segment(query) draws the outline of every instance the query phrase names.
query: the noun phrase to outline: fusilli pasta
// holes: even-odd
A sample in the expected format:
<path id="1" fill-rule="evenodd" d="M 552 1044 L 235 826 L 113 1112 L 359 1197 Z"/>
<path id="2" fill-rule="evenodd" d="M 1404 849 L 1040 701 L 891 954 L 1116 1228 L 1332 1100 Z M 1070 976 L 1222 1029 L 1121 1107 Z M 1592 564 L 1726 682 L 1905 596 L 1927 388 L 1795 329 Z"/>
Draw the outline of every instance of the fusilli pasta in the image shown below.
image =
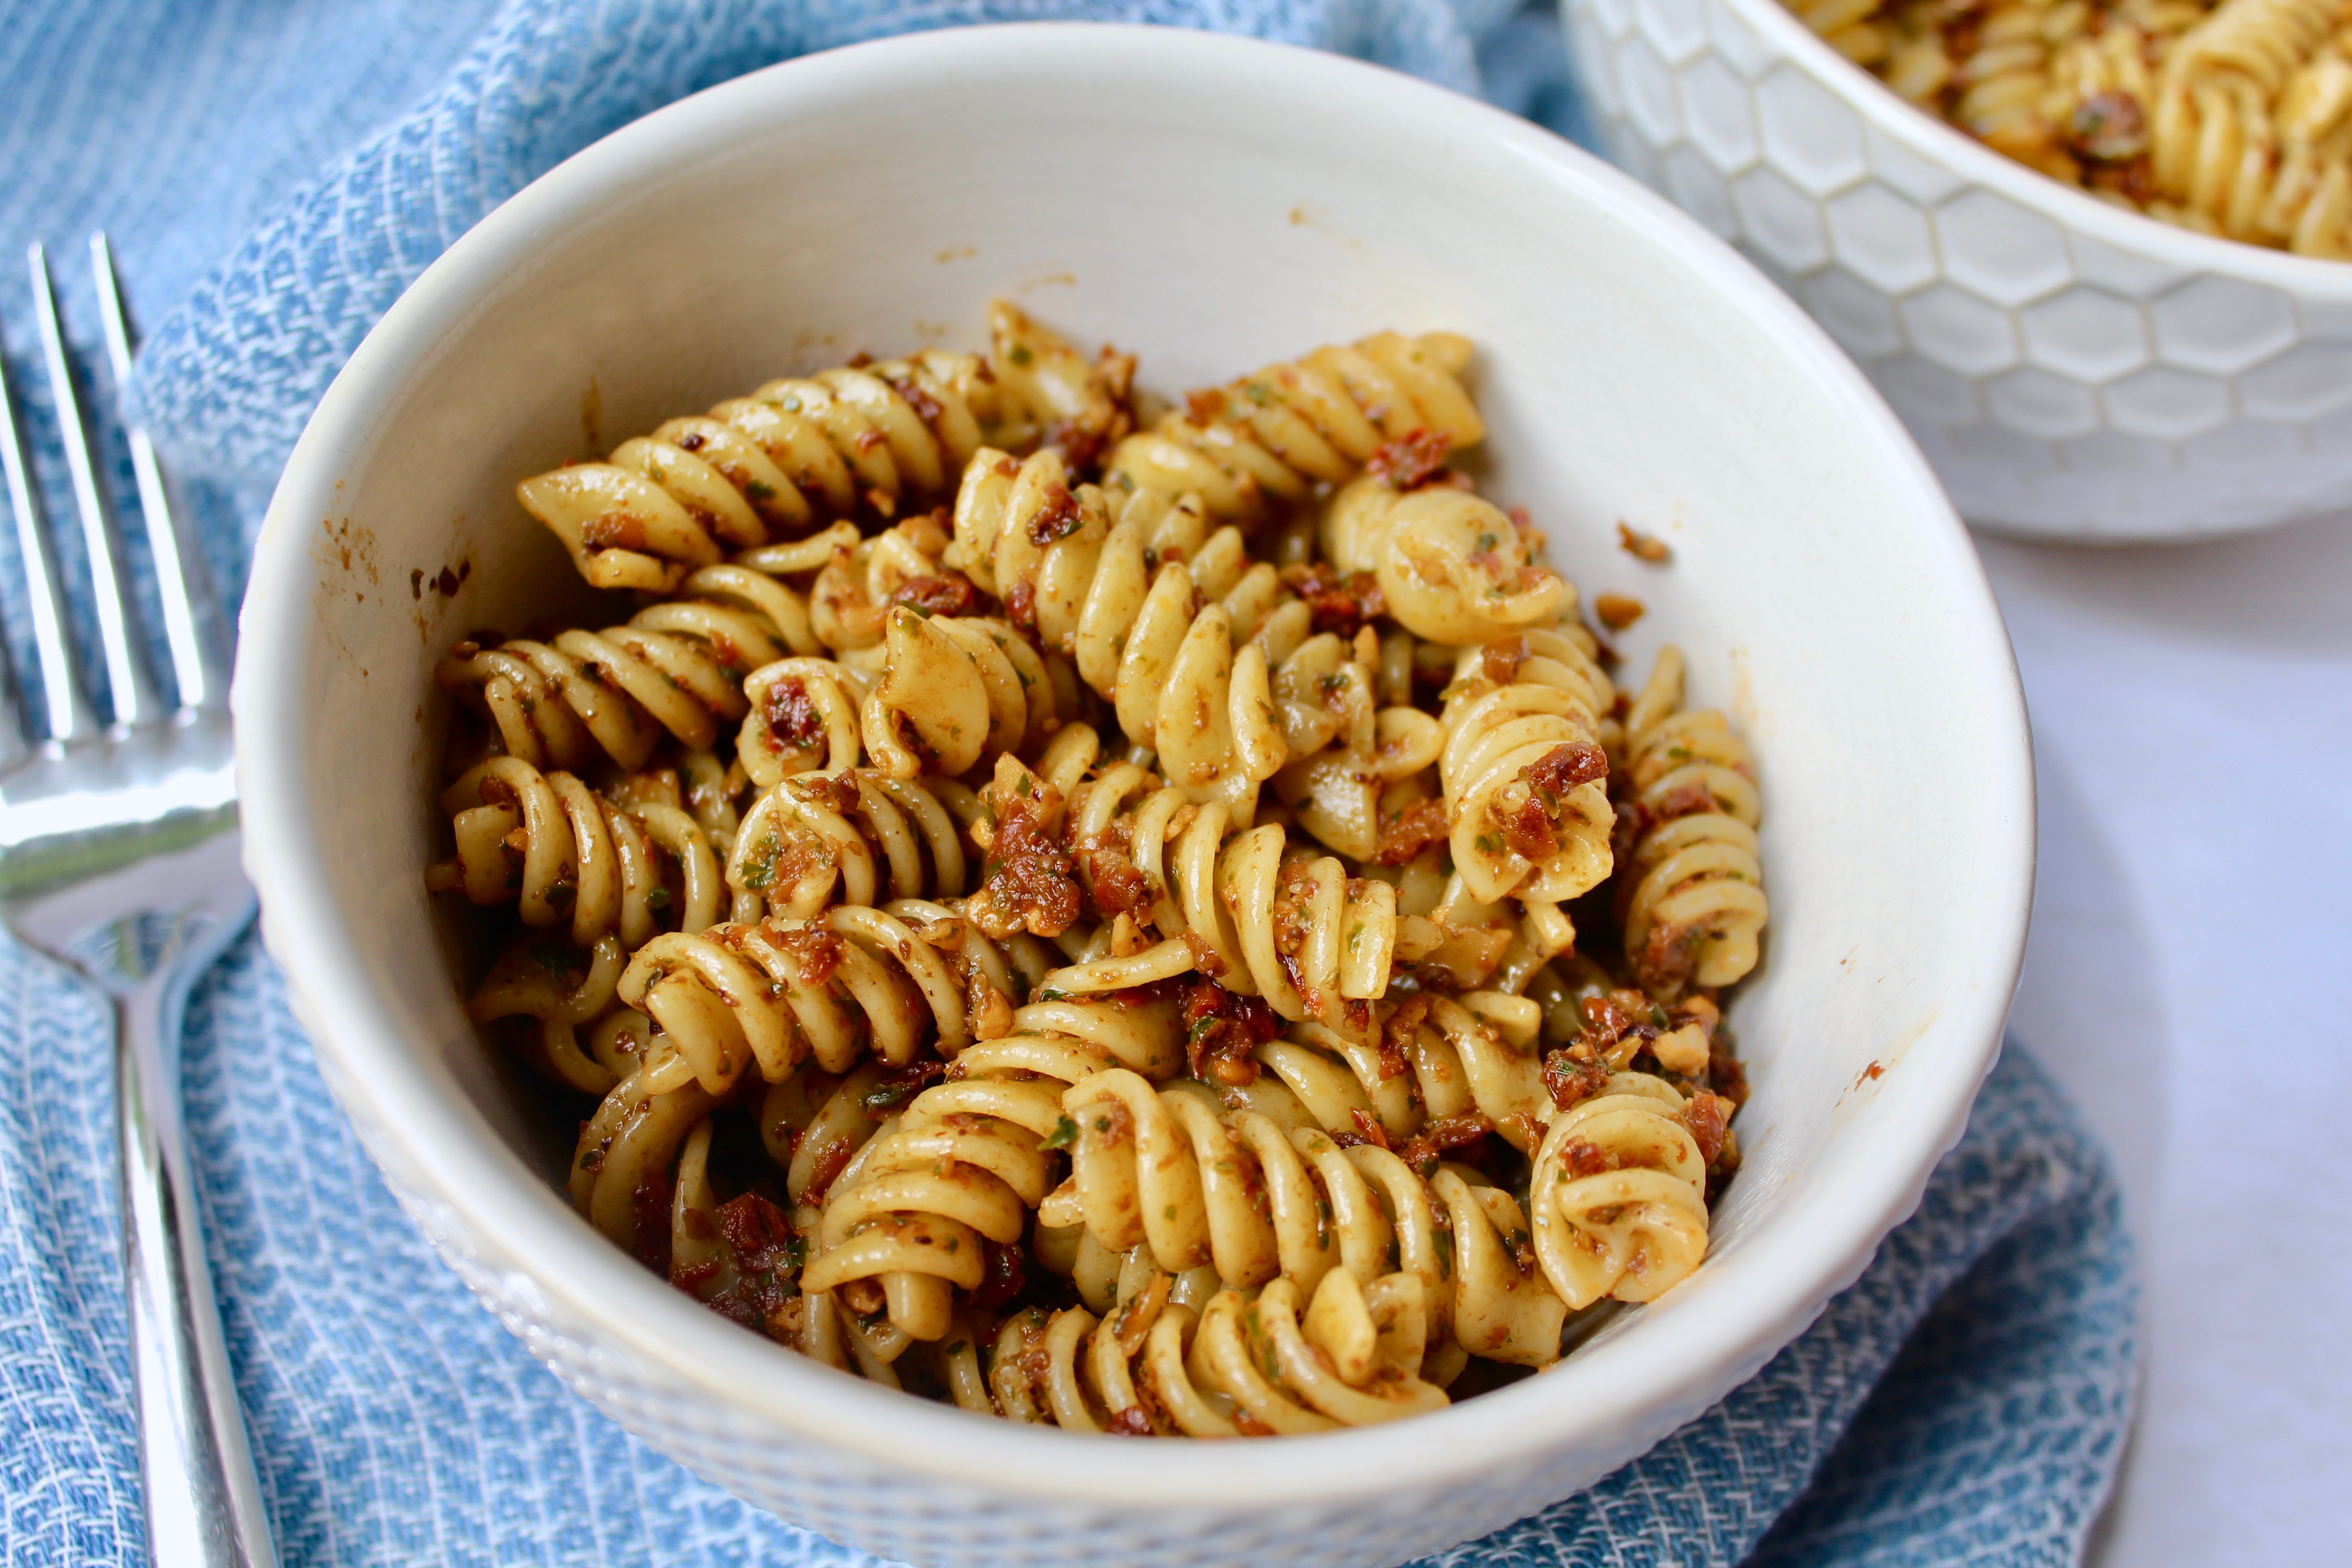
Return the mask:
<path id="1" fill-rule="evenodd" d="M 1461 339 L 1381 334 L 1243 377 L 1136 428 L 1131 359 L 1093 358 L 1000 301 L 986 357 L 939 352 L 786 382 L 522 487 L 593 583 L 636 595 L 601 629 L 459 644 L 435 674 L 457 701 L 439 805 L 452 847 L 425 875 L 486 962 L 467 1004 L 582 1119 L 563 1184 L 588 1222 L 714 1311 L 835 1368 L 976 1411 L 1075 1430 L 1196 1436 L 1303 1433 L 1402 1418 L 1557 1362 L 1605 1304 L 1653 1301 L 1702 1264 L 1710 1196 L 1738 1160 L 1729 1122 L 1745 1090 L 1717 1001 L 1760 957 L 1755 767 L 1721 713 L 1685 709 L 1679 652 L 1628 696 L 1528 518 L 1483 500 L 1453 458 L 1482 439 Z"/>

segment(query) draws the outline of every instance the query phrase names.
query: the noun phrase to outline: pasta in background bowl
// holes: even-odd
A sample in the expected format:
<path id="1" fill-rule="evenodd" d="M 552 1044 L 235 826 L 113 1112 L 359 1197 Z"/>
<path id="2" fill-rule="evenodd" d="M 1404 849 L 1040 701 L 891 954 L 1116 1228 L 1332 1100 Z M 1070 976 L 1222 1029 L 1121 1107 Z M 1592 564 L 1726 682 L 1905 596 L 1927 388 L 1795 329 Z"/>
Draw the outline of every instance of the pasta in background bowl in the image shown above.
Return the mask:
<path id="1" fill-rule="evenodd" d="M 338 1100 L 427 1237 L 538 1356 L 631 1428 L 745 1498 L 835 1537 L 916 1563 L 1025 1560 L 1393 1562 L 1481 1533 L 1590 1483 L 1700 1412 L 1800 1331 L 1914 1204 L 1990 1062 L 2021 949 L 2031 880 L 2032 793 L 2021 705 L 2001 629 L 1964 533 L 1885 407 L 1769 284 L 1661 204 L 1540 132 L 1471 102 L 1354 63 L 1237 40 L 1117 27 L 1042 26 L 921 35 L 776 68 L 662 110 L 527 188 L 432 267 L 354 355 L 291 461 L 257 549 L 236 692 L 249 863 L 263 894 L 266 932 Z M 1769 790 L 1758 852 L 1772 882 L 1769 945 L 1728 1008 L 1752 1091 L 1738 1122 L 1743 1165 L 1708 1221 L 1706 1263 L 1654 1301 L 1622 1310 L 1549 1372 L 1382 1426 L 1253 1443 L 1129 1443 L 993 1422 L 874 1385 L 728 1323 L 614 1247 L 565 1199 L 579 1132 L 459 1005 L 472 974 L 457 931 L 424 889 L 451 828 L 436 797 L 451 709 L 434 679 L 450 647 L 481 627 L 617 627 L 567 555 L 625 589 L 682 587 L 700 565 L 596 509 L 596 469 L 562 468 L 754 386 L 919 344 L 981 348 L 986 296 L 1006 294 L 1078 341 L 1135 350 L 1160 387 L 1215 387 L 1274 356 L 1374 329 L 1459 334 L 1485 438 L 1466 468 L 1481 493 L 1523 504 L 1587 593 L 1638 597 L 1648 611 L 1618 637 L 1629 682 L 1679 644 L 1692 708 L 1726 710 Z M 912 681 L 876 738 L 959 760 Z M 1379 505 L 1335 538 L 1334 556 L 1444 519 L 1396 520 Z M 689 845 L 691 815 L 639 796 L 635 820 Z M 574 476 L 534 495 L 548 528 L 520 517 L 511 486 L 530 475 Z M 910 640 L 964 635 L 902 609 L 878 628 Z M 780 851 L 760 879 L 780 899 L 810 863 Z M 1656 563 L 1618 549 L 1621 519 L 1667 545 Z M 629 921 L 625 900 L 562 912 L 563 922 Z"/>
<path id="2" fill-rule="evenodd" d="M 1964 13 L 1930 5 L 1780 5 L 1778 0 L 1563 0 L 1575 60 L 1614 159 L 1737 246 L 1801 303 L 1863 366 L 1916 437 L 1967 519 L 1997 531 L 2085 542 L 2179 539 L 2250 530 L 2352 508 L 2352 261 L 2330 258 L 2347 243 L 2346 89 L 2341 8 L 2274 0 L 2101 6 L 2117 26 L 2093 39 L 2086 4 L 1989 5 L 1951 32 L 1930 26 Z M 2116 49 L 2125 25 L 2179 45 L 2170 72 Z M 2150 99 L 2136 129 L 2128 113 L 2095 114 L 2078 127 L 2060 100 L 2111 107 L 2126 89 Z M 1971 126 L 1982 142 L 1906 101 L 1906 94 Z M 2144 217 L 2133 205 L 2155 205 L 2178 222 Z M 1871 59 L 1883 81 L 1840 51 Z"/>

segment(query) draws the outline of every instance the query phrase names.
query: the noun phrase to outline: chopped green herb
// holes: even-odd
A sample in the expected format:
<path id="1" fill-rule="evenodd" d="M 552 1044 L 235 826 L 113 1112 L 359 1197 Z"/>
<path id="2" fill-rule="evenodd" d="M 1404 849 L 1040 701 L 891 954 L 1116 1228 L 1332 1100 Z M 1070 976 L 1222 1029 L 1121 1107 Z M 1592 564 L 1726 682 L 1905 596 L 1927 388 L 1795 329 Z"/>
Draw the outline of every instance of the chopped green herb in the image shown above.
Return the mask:
<path id="1" fill-rule="evenodd" d="M 1076 1123 L 1066 1115 L 1059 1118 L 1054 1131 L 1042 1141 L 1041 1147 L 1045 1149 L 1057 1149 L 1070 1146 L 1076 1140 L 1078 1130 Z"/>
<path id="2" fill-rule="evenodd" d="M 1032 363 L 1034 357 L 1032 352 L 1025 344 L 1015 343 L 1010 349 L 1007 356 L 1013 364 L 1025 366 Z"/>

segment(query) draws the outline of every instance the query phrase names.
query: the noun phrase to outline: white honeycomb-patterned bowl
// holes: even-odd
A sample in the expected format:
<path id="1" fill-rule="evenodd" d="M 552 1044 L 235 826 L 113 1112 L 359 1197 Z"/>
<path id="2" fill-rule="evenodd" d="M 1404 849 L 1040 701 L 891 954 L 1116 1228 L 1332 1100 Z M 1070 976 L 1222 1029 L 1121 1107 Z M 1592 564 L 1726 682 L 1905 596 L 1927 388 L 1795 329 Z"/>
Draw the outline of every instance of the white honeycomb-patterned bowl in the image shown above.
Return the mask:
<path id="1" fill-rule="evenodd" d="M 1032 26 L 918 35 L 773 68 L 639 121 L 531 184 L 431 266 L 352 356 L 291 458 L 257 548 L 235 691 L 246 851 L 277 955 L 331 1088 L 424 1234 L 539 1359 L 624 1425 L 745 1499 L 843 1540 L 919 1563 L 1383 1564 L 1476 1536 L 1588 1485 L 1705 1410 L 1799 1333 L 1914 1204 L 1990 1062 L 2024 935 L 2032 847 L 2030 752 L 2008 644 L 1964 531 L 1903 430 L 1843 354 L 1768 281 L 1665 203 L 1527 122 L 1396 75 L 1325 55 L 1153 28 Z M 1078 339 L 1140 351 L 1145 384 L 1170 393 L 1381 326 L 1460 331 L 1479 346 L 1473 384 L 1492 434 L 1476 457 L 1492 493 L 1528 504 L 1590 587 L 1639 592 L 1651 612 L 1622 644 L 1643 666 L 1668 631 L 1688 650 L 1696 696 L 1732 708 L 1760 761 L 1774 915 L 1769 959 L 1732 1007 L 1755 1093 L 1739 1121 L 1746 1166 L 1714 1215 L 1706 1267 L 1656 1304 L 1623 1313 L 1556 1370 L 1449 1410 L 1367 1431 L 1244 1444 L 1118 1442 L 986 1420 L 847 1377 L 719 1319 L 625 1258 L 572 1213 L 559 1189 L 575 1131 L 466 1020 L 463 962 L 423 882 L 444 850 L 436 661 L 462 635 L 593 609 L 555 541 L 517 509 L 513 483 L 677 414 L 866 351 L 978 341 L 984 299 L 1007 291 Z M 1615 548 L 1619 517 L 1665 534 L 1674 564 L 1645 566 Z"/>
<path id="2" fill-rule="evenodd" d="M 2352 507 L 2352 264 L 2314 260 L 2188 233 L 2116 208 L 2025 169 L 1916 110 L 1824 44 L 1773 0 L 1563 0 L 1574 59 L 1613 159 L 1737 246 L 1801 303 L 1864 370 L 1910 428 L 1966 518 L 1986 527 L 2029 535 L 2116 541 L 2191 537 L 2249 530 Z"/>

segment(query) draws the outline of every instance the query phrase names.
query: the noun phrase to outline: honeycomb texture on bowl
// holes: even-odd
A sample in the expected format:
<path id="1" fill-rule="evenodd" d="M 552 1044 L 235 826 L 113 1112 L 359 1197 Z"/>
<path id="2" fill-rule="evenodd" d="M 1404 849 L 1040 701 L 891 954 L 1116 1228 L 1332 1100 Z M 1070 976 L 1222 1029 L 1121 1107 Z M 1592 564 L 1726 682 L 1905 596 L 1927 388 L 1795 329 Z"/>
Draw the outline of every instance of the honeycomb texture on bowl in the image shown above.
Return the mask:
<path id="1" fill-rule="evenodd" d="M 1841 93 L 1885 89 L 1839 59 L 1835 83 L 1780 50 L 1722 0 L 1565 0 L 1574 56 L 1612 159 L 1741 250 L 1813 315 L 1888 398 L 1969 521 L 2005 531 L 2057 537 L 2149 538 L 2231 532 L 2352 506 L 2352 267 L 2333 299 L 2178 266 L 2152 245 L 2137 253 L 2097 240 L 1901 144 Z"/>

